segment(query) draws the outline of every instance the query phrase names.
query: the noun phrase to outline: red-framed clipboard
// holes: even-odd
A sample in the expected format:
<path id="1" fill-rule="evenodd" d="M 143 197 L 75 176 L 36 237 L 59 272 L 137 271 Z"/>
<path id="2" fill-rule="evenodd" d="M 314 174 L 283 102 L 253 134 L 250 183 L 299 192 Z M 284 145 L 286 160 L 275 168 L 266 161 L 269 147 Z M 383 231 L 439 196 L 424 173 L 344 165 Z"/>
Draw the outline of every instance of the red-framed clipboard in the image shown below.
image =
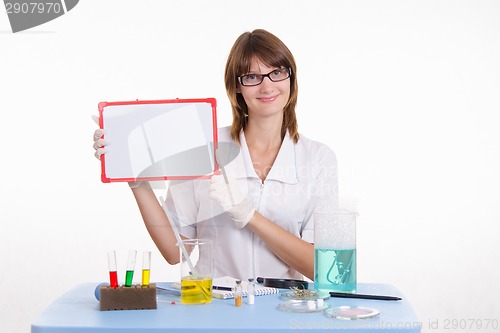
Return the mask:
<path id="1" fill-rule="evenodd" d="M 206 98 L 204 99 L 178 99 L 102 102 L 98 103 L 100 128 L 104 130 L 104 139 L 109 142 L 106 146 L 106 152 L 101 158 L 101 179 L 103 183 L 118 182 L 172 180 L 184 180 L 202 178 L 208 178 L 219 172 L 215 152 L 218 145 L 216 107 L 216 98 Z"/>

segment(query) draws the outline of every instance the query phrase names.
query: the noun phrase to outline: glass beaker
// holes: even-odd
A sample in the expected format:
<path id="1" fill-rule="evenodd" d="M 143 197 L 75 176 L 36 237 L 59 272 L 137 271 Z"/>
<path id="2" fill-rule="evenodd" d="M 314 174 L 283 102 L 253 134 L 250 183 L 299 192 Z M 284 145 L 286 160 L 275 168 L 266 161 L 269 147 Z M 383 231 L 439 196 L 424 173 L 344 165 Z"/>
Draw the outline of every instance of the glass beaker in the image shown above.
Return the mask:
<path id="1" fill-rule="evenodd" d="M 203 304 L 212 302 L 212 286 L 213 270 L 212 243 L 210 240 L 198 239 L 183 240 L 181 244 L 177 244 L 180 248 L 181 288 L 181 303 L 186 304 Z"/>
<path id="2" fill-rule="evenodd" d="M 316 290 L 352 293 L 356 292 L 357 281 L 356 270 L 356 221 L 357 213 L 348 211 L 334 211 L 332 212 L 320 212 L 314 213 L 314 246 L 315 250 L 314 275 L 314 286 Z"/>

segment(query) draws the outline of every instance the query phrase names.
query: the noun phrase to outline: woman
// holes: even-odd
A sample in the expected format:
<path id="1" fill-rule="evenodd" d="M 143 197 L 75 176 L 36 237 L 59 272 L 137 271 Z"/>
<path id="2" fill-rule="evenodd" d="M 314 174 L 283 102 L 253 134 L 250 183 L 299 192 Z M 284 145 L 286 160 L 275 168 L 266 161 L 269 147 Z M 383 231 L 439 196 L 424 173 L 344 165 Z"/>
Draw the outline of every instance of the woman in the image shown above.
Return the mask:
<path id="1" fill-rule="evenodd" d="M 233 142 L 239 150 L 233 160 L 222 163 L 226 177 L 219 175 L 213 176 L 211 180 L 197 180 L 171 183 L 166 204 L 170 216 L 179 227 L 182 237 L 211 239 L 214 243 L 215 268 L 214 277 L 227 275 L 242 279 L 259 276 L 282 278 L 314 278 L 313 213 L 319 203 L 325 203 L 334 208 L 338 205 L 336 156 L 326 145 L 308 139 L 298 133 L 295 109 L 297 98 L 297 71 L 293 55 L 283 42 L 267 31 L 260 29 L 241 34 L 233 45 L 226 64 L 225 75 L 226 90 L 232 106 L 233 122 L 231 128 L 219 128 L 219 141 Z M 147 229 L 160 252 L 171 265 L 179 262 L 179 252 L 174 234 L 165 212 L 147 183 L 143 183 L 132 189 Z M 97 158 L 104 152 L 103 143 L 99 138 L 103 132 L 96 131 L 94 138 Z"/>

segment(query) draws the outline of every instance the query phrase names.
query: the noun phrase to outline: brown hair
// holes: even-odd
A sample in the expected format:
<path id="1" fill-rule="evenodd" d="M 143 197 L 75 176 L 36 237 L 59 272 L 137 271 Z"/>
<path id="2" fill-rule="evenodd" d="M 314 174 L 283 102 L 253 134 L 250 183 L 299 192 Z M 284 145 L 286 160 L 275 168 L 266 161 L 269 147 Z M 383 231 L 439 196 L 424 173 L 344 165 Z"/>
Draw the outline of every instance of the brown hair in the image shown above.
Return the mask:
<path id="1" fill-rule="evenodd" d="M 246 32 L 239 36 L 235 42 L 231 50 L 226 63 L 225 72 L 225 83 L 226 91 L 232 107 L 233 121 L 231 129 L 231 136 L 233 140 L 239 143 L 239 132 L 246 127 L 248 110 L 242 95 L 238 92 L 239 84 L 238 77 L 249 72 L 253 60 L 256 59 L 271 67 L 285 67 L 291 69 L 290 84 L 290 94 L 289 99 L 284 108 L 283 122 L 281 130 L 281 135 L 283 139 L 287 131 L 296 144 L 299 138 L 297 121 L 295 111 L 297 100 L 298 91 L 296 67 L 295 61 L 293 55 L 284 43 L 274 35 L 267 31 L 262 29 L 258 29 L 251 32 Z"/>

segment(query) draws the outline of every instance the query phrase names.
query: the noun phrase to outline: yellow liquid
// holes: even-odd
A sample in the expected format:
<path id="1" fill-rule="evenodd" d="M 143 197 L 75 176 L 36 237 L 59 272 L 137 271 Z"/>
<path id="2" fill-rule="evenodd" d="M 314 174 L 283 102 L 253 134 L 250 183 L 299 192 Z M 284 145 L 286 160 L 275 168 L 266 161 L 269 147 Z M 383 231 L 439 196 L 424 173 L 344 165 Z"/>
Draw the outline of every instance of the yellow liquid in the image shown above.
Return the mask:
<path id="1" fill-rule="evenodd" d="M 142 270 L 142 285 L 144 286 L 148 286 L 150 281 L 150 270 L 144 270 L 146 269 Z"/>
<path id="2" fill-rule="evenodd" d="M 212 277 L 186 276 L 181 278 L 181 303 L 186 304 L 201 304 L 208 303 L 212 302 Z"/>

